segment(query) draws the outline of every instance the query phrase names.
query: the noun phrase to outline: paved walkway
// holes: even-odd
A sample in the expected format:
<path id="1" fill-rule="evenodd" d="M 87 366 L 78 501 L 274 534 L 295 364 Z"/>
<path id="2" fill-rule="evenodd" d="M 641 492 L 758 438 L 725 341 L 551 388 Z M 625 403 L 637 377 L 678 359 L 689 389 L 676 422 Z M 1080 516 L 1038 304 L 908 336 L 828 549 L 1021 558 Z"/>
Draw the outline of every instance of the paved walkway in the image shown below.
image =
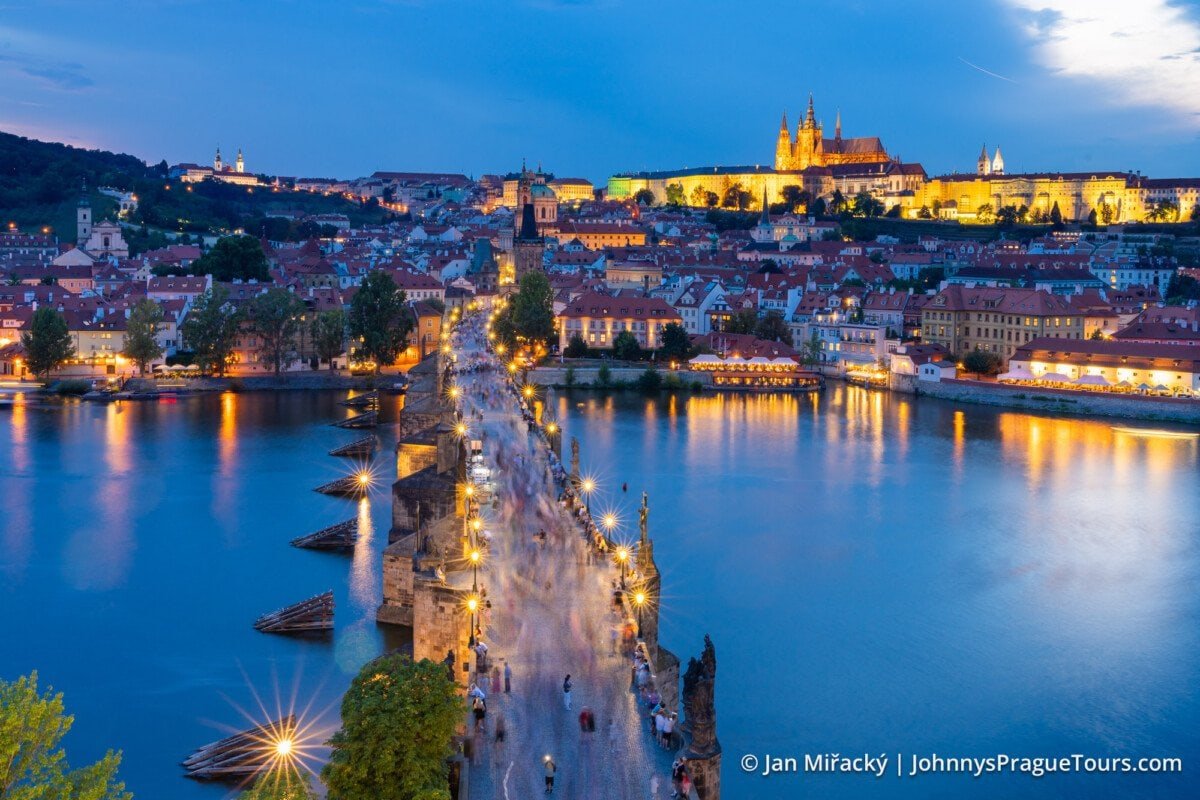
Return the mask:
<path id="1" fill-rule="evenodd" d="M 516 401 L 498 371 L 460 375 L 464 412 L 471 427 L 471 438 L 483 437 L 485 457 L 497 475 L 496 503 L 482 512 L 492 539 L 481 579 L 493 608 L 483 633 L 493 665 L 512 665 L 512 695 L 494 694 L 489 683 L 486 731 L 478 735 L 471 781 L 471 800 L 486 798 L 525 799 L 544 794 L 543 757 L 549 755 L 558 766 L 554 795 L 569 798 L 613 800 L 651 798 L 651 775 L 659 773 L 661 798 L 670 796 L 669 767 L 673 755 L 655 746 L 630 688 L 630 667 L 627 658 L 611 653 L 611 627 L 617 623 L 610 601 L 614 568 L 605 564 L 591 564 L 579 527 L 557 501 L 558 489 L 552 484 L 542 441 L 528 432 Z M 461 354 L 478 354 L 481 336 L 461 325 Z M 582 733 L 578 717 L 583 707 L 591 708 L 596 720 L 595 733 Z M 566 708 L 562 685 L 568 672 L 574 685 L 570 709 Z M 506 719 L 506 742 L 493 740 L 499 715 Z M 534 535 L 545 530 L 544 545 Z"/>

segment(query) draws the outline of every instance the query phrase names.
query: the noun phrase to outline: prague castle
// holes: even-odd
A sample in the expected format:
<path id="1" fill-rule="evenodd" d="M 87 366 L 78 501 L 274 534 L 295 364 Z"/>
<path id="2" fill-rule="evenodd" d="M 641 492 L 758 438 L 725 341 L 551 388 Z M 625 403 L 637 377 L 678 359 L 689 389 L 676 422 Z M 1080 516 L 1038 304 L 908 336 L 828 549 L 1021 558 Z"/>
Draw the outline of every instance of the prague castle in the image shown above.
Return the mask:
<path id="1" fill-rule="evenodd" d="M 892 161 L 878 137 L 842 138 L 840 110 L 837 115 L 834 138 L 830 139 L 824 138 L 822 124 L 816 121 L 812 96 L 810 95 L 805 119 L 798 125 L 794 141 L 789 133 L 786 112 L 782 119 L 777 143 L 774 168 L 778 171 L 800 171 L 812 166 L 820 167 L 850 164 L 885 164 Z"/>
<path id="2" fill-rule="evenodd" d="M 750 209 L 758 209 L 764 195 L 769 203 L 782 201 L 784 187 L 797 186 L 814 198 L 831 199 L 836 191 L 849 200 L 864 191 L 905 218 L 936 219 L 979 224 L 992 222 L 1000 209 L 1011 208 L 1024 222 L 1048 221 L 1056 213 L 1065 221 L 1085 222 L 1094 213 L 1098 222 L 1114 224 L 1137 221 L 1173 221 L 1189 219 L 1200 202 L 1200 178 L 1150 178 L 1128 171 L 1055 172 L 1009 173 L 999 147 L 990 156 L 985 145 L 972 170 L 929 178 L 919 163 L 904 163 L 886 151 L 879 137 L 843 137 L 839 112 L 831 139 L 826 137 L 810 96 L 805 116 L 792 135 L 785 114 L 777 134 L 773 166 L 712 166 L 670 171 L 615 174 L 608 180 L 608 197 L 615 199 L 628 198 L 648 189 L 659 204 L 674 196 L 677 202 L 692 206 L 723 205 L 732 190 L 744 191 Z"/>
<path id="3" fill-rule="evenodd" d="M 839 112 L 832 138 L 825 138 L 823 125 L 817 120 L 811 95 L 805 115 L 792 137 L 785 114 L 777 136 L 773 166 L 714 166 L 670 171 L 621 174 L 612 176 L 608 184 L 608 196 L 612 198 L 632 197 L 641 190 L 651 190 L 658 202 L 666 200 L 669 186 L 673 192 L 682 192 L 682 203 L 694 206 L 713 205 L 713 195 L 719 204 L 732 189 L 739 189 L 749 194 L 751 208 L 757 207 L 764 193 L 769 202 L 782 202 L 784 186 L 797 186 L 814 198 L 832 196 L 835 191 L 850 198 L 863 190 L 875 195 L 892 197 L 915 191 L 925 179 L 925 172 L 919 164 L 905 164 L 887 153 L 879 137 L 843 137 Z"/>

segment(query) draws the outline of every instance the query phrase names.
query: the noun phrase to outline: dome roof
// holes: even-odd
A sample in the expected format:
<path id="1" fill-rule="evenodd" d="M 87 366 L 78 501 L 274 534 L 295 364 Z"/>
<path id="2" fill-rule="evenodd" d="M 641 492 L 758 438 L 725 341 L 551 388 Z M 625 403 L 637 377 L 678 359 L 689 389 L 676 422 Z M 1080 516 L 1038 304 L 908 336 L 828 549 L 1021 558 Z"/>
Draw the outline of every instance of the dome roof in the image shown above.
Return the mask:
<path id="1" fill-rule="evenodd" d="M 530 190 L 531 197 L 548 197 L 552 198 L 556 197 L 555 193 L 548 185 L 539 183 L 532 186 Z"/>

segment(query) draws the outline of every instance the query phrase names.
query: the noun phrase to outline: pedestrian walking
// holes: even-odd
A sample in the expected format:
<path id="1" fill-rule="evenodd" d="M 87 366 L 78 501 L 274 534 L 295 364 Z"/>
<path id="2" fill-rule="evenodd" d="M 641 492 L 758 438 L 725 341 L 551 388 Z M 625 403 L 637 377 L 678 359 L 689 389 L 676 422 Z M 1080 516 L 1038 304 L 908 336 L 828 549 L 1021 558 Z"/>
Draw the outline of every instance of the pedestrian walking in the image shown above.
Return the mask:
<path id="1" fill-rule="evenodd" d="M 550 755 L 545 755 L 543 761 L 544 761 L 545 783 L 545 793 L 549 795 L 553 791 L 555 775 L 557 767 Z"/>
<path id="2" fill-rule="evenodd" d="M 491 690 L 493 694 L 500 694 L 500 688 L 501 674 L 499 666 L 494 666 L 492 670 L 492 681 Z"/>
<path id="3" fill-rule="evenodd" d="M 512 672 L 510 664 L 507 661 L 504 666 L 504 694 L 511 694 L 511 682 Z"/>
<path id="4" fill-rule="evenodd" d="M 651 800 L 659 800 L 660 794 L 660 776 L 656 773 L 652 775 L 650 783 L 650 794 Z"/>
<path id="5" fill-rule="evenodd" d="M 475 697 L 473 703 L 473 712 L 476 730 L 480 730 L 484 727 L 484 723 L 486 712 L 486 705 L 484 700 L 480 697 Z"/>
<path id="6" fill-rule="evenodd" d="M 496 744 L 503 744 L 506 737 L 506 723 L 505 718 L 502 712 L 498 712 L 495 725 L 495 738 L 494 740 Z"/>
<path id="7" fill-rule="evenodd" d="M 562 689 L 563 691 L 565 708 L 568 710 L 572 710 L 572 690 L 573 686 L 570 674 L 567 674 L 564 680 Z"/>

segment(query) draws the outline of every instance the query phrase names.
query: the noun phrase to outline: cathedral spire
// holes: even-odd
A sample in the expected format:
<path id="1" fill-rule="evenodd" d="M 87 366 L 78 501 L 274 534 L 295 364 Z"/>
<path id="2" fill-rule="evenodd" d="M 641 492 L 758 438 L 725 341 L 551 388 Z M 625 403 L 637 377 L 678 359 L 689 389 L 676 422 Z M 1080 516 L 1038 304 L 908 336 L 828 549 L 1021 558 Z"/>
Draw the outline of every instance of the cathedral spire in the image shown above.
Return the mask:
<path id="1" fill-rule="evenodd" d="M 815 118 L 813 94 L 810 92 L 805 120 L 805 127 L 810 129 L 815 127 Z"/>
<path id="2" fill-rule="evenodd" d="M 788 125 L 787 120 L 786 111 L 784 111 L 782 116 L 780 129 L 780 133 L 788 133 Z"/>
<path id="3" fill-rule="evenodd" d="M 835 125 L 835 139 L 841 139 L 841 128 L 840 109 L 841 108 L 837 109 Z"/>

